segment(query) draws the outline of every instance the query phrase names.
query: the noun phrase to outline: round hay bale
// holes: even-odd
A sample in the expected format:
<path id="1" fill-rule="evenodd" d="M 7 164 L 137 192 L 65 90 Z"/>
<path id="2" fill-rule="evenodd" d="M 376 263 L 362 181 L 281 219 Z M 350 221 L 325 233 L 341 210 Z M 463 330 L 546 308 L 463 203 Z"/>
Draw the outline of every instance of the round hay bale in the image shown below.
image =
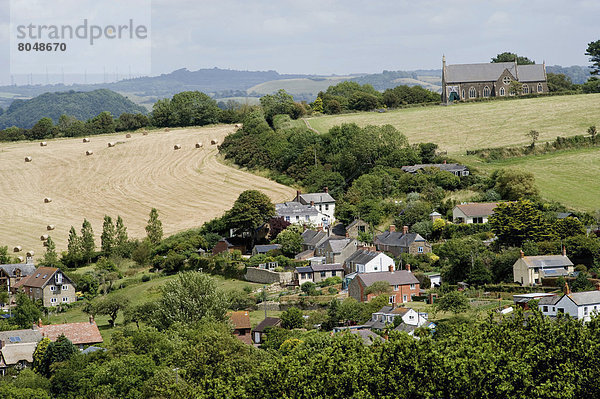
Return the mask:
<path id="1" fill-rule="evenodd" d="M 177 150 L 181 149 L 181 145 L 180 144 L 176 144 L 175 146 L 174 144 L 174 150 Z"/>
<path id="2" fill-rule="evenodd" d="M 239 129 L 240 128 L 242 128 L 242 124 L 238 123 L 239 124 L 235 124 L 235 127 Z"/>
<path id="3" fill-rule="evenodd" d="M 20 246 L 15 246 L 13 250 L 13 252 L 20 252 L 22 251 L 22 247 Z"/>
<path id="4" fill-rule="evenodd" d="M 49 236 L 48 234 L 44 234 L 40 236 L 40 240 L 43 241 L 44 241 L 48 240 Z"/>
<path id="5" fill-rule="evenodd" d="M 127 133 L 125 137 L 127 138 L 131 138 L 132 137 L 131 134 L 128 133 L 128 135 Z"/>
<path id="6" fill-rule="evenodd" d="M 108 145 L 108 147 L 115 147 L 116 143 L 115 145 L 115 142 L 109 142 Z"/>
<path id="7" fill-rule="evenodd" d="M 201 148 L 203 147 L 203 143 L 199 142 L 195 144 L 195 148 Z"/>
<path id="8" fill-rule="evenodd" d="M 25 162 L 32 162 L 32 157 L 30 156 L 26 156 L 25 158 Z"/>
<path id="9" fill-rule="evenodd" d="M 171 130 L 169 128 L 165 128 L 164 130 L 165 132 L 169 132 Z"/>
<path id="10" fill-rule="evenodd" d="M 47 197 L 45 198 L 44 199 L 44 203 L 51 203 L 52 201 L 52 199 L 48 197 Z"/>
<path id="11" fill-rule="evenodd" d="M 26 255 L 28 257 L 33 257 L 35 254 L 36 253 L 32 250 L 31 250 L 27 252 Z"/>
<path id="12" fill-rule="evenodd" d="M 86 151 L 86 156 L 88 156 L 93 155 L 93 151 L 89 150 Z"/>
<path id="13" fill-rule="evenodd" d="M 147 137 L 148 133 L 147 131 L 143 131 L 142 133 L 145 137 L 146 135 Z"/>
<path id="14" fill-rule="evenodd" d="M 18 256 L 17 258 L 19 261 L 19 263 L 22 263 L 24 260 L 23 256 Z"/>
<path id="15" fill-rule="evenodd" d="M 214 139 L 211 140 L 211 145 L 216 145 L 218 142 L 218 140 Z"/>
<path id="16" fill-rule="evenodd" d="M 43 147 L 47 146 L 47 142 L 40 142 L 40 146 Z"/>
<path id="17" fill-rule="evenodd" d="M 55 225 L 51 224 L 49 225 L 47 225 L 47 230 L 50 231 L 55 229 Z"/>
<path id="18" fill-rule="evenodd" d="M 90 139 L 88 138 L 83 138 L 83 143 L 89 143 L 90 141 Z"/>

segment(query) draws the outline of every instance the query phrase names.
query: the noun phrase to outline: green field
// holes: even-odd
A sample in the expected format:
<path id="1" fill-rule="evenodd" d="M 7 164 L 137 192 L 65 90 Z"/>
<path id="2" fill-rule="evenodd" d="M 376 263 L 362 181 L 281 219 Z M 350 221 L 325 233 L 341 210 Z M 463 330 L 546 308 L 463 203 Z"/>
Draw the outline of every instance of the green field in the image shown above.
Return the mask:
<path id="1" fill-rule="evenodd" d="M 248 93 L 271 94 L 281 89 L 285 90 L 290 94 L 294 95 L 295 94 L 312 93 L 316 96 L 319 91 L 325 91 L 329 86 L 334 85 L 351 78 L 350 76 L 341 76 L 338 77 L 315 80 L 303 78 L 299 79 L 287 79 L 270 81 L 253 86 L 247 90 Z"/>
<path id="2" fill-rule="evenodd" d="M 512 168 L 529 171 L 535 175 L 536 182 L 542 196 L 547 199 L 558 201 L 576 210 L 594 211 L 600 209 L 600 155 L 600 148 L 590 148 L 575 150 L 563 151 L 536 156 L 523 157 L 488 163 L 465 158 L 465 162 L 485 171 L 503 168 Z"/>
<path id="3" fill-rule="evenodd" d="M 600 126 L 600 93 L 587 95 L 559 96 L 484 102 L 446 106 L 436 106 L 401 109 L 384 113 L 367 112 L 309 118 L 310 125 L 322 133 L 327 131 L 333 126 L 345 123 L 355 123 L 361 126 L 391 124 L 405 134 L 412 143 L 425 142 L 434 142 L 451 155 L 464 154 L 467 149 L 474 149 L 522 144 L 528 143 L 529 139 L 526 134 L 531 130 L 537 130 L 540 134 L 539 141 L 553 140 L 558 136 L 568 136 L 585 133 L 590 125 Z"/>

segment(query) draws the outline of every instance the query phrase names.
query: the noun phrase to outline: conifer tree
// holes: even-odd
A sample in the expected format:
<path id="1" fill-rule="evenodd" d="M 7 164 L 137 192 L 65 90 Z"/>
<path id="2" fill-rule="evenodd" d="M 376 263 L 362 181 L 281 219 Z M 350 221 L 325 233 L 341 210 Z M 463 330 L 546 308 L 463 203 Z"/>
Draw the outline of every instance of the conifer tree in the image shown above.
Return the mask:
<path id="1" fill-rule="evenodd" d="M 81 239 L 80 237 L 82 255 L 85 260 L 89 263 L 93 256 L 95 249 L 94 235 L 92 227 L 90 222 L 85 218 L 82 225 L 81 234 Z"/>
<path id="2" fill-rule="evenodd" d="M 119 215 L 116 223 L 115 246 L 120 254 L 123 254 L 124 248 L 128 242 L 128 238 L 127 229 L 124 224 L 123 219 Z"/>
<path id="3" fill-rule="evenodd" d="M 162 224 L 158 217 L 158 212 L 156 208 L 152 208 L 146 229 L 148 240 L 154 245 L 158 245 L 162 239 L 163 235 L 163 231 Z"/>
<path id="4" fill-rule="evenodd" d="M 105 256 L 110 256 L 114 251 L 116 244 L 116 235 L 115 226 L 110 216 L 106 215 L 104 216 L 103 231 L 101 237 L 101 249 Z"/>

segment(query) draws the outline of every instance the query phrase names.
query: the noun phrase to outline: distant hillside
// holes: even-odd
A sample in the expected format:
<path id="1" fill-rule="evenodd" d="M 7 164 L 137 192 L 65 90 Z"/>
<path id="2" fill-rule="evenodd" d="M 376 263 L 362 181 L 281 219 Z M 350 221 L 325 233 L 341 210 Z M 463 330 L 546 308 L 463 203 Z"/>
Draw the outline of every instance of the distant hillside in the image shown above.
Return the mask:
<path id="1" fill-rule="evenodd" d="M 65 114 L 82 120 L 86 120 L 95 116 L 104 111 L 110 112 L 115 118 L 124 113 L 146 113 L 146 109 L 136 104 L 119 94 L 105 89 L 86 92 L 77 92 L 73 91 L 54 93 L 45 93 L 29 100 L 14 100 L 4 114 L 0 116 L 0 129 L 12 126 L 30 129 L 42 117 L 50 117 L 56 123 L 61 115 Z"/>
<path id="2" fill-rule="evenodd" d="M 546 73 L 564 74 L 571 78 L 572 82 L 576 84 L 581 84 L 586 82 L 590 76 L 590 68 L 583 66 L 576 66 L 564 67 L 558 65 L 546 66 Z"/>

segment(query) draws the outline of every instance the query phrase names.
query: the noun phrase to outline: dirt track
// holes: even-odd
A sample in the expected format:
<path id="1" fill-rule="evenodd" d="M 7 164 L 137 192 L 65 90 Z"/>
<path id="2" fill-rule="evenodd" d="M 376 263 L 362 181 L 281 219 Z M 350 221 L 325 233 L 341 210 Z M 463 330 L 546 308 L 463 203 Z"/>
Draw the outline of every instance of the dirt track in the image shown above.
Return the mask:
<path id="1" fill-rule="evenodd" d="M 41 147 L 38 142 L 0 143 L 0 245 L 8 245 L 11 251 L 14 246 L 21 245 L 24 252 L 35 249 L 36 255 L 42 255 L 44 251 L 40 237 L 43 233 L 51 235 L 59 250 L 64 250 L 71 224 L 79 231 L 84 217 L 91 221 L 99 245 L 103 218 L 106 213 L 114 218 L 121 215 L 131 237 L 143 237 L 150 208 L 157 207 L 166 234 L 198 226 L 229 209 L 239 194 L 246 189 L 257 189 L 267 194 L 275 203 L 293 198 L 294 190 L 261 177 L 223 165 L 217 160 L 217 146 L 209 143 L 214 137 L 220 144 L 226 135 L 233 131 L 232 125 L 203 128 L 151 132 L 146 136 L 134 132 L 129 140 L 122 134 L 91 136 L 89 143 L 83 143 L 82 138 L 51 140 L 46 147 Z M 195 149 L 196 141 L 205 144 L 202 149 Z M 46 226 L 51 224 L 56 226 L 55 231 L 47 231 Z M 107 142 L 117 142 L 116 146 L 110 149 Z M 45 196 L 52 198 L 52 203 L 44 203 Z M 26 163 L 25 156 L 32 156 L 32 162 Z M 174 144 L 181 144 L 181 150 L 174 150 Z M 86 156 L 86 150 L 92 150 L 94 155 Z"/>

